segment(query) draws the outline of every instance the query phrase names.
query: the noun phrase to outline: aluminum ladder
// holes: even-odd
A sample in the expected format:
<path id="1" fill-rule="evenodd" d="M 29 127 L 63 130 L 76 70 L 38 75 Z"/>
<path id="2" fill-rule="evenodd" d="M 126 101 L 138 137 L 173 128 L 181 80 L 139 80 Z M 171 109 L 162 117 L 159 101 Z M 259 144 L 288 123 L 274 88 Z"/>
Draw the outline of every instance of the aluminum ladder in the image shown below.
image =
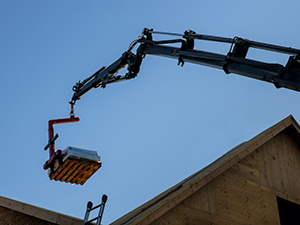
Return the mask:
<path id="1" fill-rule="evenodd" d="M 87 208 L 84 219 L 83 224 L 84 225 L 88 225 L 93 221 L 97 220 L 96 225 L 100 225 L 101 223 L 102 218 L 104 210 L 105 205 L 108 198 L 107 195 L 104 194 L 102 197 L 102 202 L 98 205 L 94 207 L 93 208 L 93 204 L 90 200 L 87 204 Z M 90 220 L 89 219 L 90 212 L 98 208 L 100 207 L 99 211 L 98 216 Z"/>

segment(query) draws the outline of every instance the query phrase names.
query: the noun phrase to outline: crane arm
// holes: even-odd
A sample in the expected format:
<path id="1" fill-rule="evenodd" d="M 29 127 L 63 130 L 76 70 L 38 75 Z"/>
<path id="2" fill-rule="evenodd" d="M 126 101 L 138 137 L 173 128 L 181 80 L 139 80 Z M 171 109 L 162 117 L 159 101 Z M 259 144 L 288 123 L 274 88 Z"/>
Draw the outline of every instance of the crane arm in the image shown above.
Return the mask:
<path id="1" fill-rule="evenodd" d="M 77 83 L 73 88 L 74 93 L 70 102 L 73 106 L 77 100 L 84 94 L 93 88 L 101 86 L 103 89 L 108 84 L 130 79 L 136 77 L 140 69 L 141 63 L 146 55 L 153 55 L 171 58 L 178 60 L 178 65 L 182 66 L 186 62 L 217 68 L 223 70 L 227 74 L 232 73 L 241 75 L 272 83 L 278 88 L 282 87 L 297 91 L 300 91 L 300 50 L 293 48 L 263 43 L 240 38 L 228 38 L 213 36 L 197 34 L 193 31 L 189 30 L 184 32 L 184 34 L 178 34 L 162 32 L 158 32 L 145 28 L 139 38 L 131 44 L 128 50 L 124 52 L 120 58 L 107 67 L 103 67 L 91 76 L 83 81 Z M 249 48 L 256 48 L 289 55 L 289 60 L 285 66 L 277 63 L 267 63 L 246 58 Z M 230 44 L 229 52 L 225 55 L 211 52 L 194 49 L 195 40 L 203 40 L 217 42 L 221 42 Z M 154 41 L 152 35 L 155 34 L 177 36 L 182 37 L 177 39 Z M 120 70 L 127 66 L 128 72 L 123 76 L 117 75 Z M 132 48 L 139 43 L 136 54 L 132 53 Z M 181 45 L 177 47 L 171 46 L 168 44 L 177 44 Z"/>

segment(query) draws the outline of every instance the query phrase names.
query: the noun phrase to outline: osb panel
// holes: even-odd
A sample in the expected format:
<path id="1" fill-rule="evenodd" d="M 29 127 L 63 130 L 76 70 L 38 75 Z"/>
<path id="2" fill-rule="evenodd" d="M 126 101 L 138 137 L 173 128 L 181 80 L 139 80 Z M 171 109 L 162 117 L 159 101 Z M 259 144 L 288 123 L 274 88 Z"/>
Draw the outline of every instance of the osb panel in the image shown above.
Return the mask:
<path id="1" fill-rule="evenodd" d="M 282 196 L 295 202 L 298 202 L 300 198 L 300 147 L 291 136 L 284 132 L 281 132 L 256 150 L 243 159 L 233 165 L 227 170 L 166 213 L 152 223 L 152 225 L 179 224 L 215 224 L 237 224 L 244 225 L 269 224 L 280 225 L 276 196 Z"/>
<path id="2" fill-rule="evenodd" d="M 152 225 L 179 224 L 199 224 L 204 225 L 208 224 L 212 225 L 231 224 L 279 224 L 279 220 L 276 203 L 276 198 L 274 194 L 270 193 L 265 189 L 259 185 L 259 173 L 257 159 L 257 153 L 255 151 L 234 165 L 224 173 L 207 184 L 164 215 L 152 223 Z"/>
<path id="3" fill-rule="evenodd" d="M 211 182 L 210 182 L 193 194 L 183 201 L 181 204 L 200 210 L 206 212 L 213 214 L 216 214 L 216 210 L 214 192 L 214 188 Z"/>
<path id="4" fill-rule="evenodd" d="M 280 224 L 278 214 L 275 194 L 270 189 L 266 189 L 256 183 L 234 173 L 229 170 L 227 170 L 213 181 L 215 188 L 215 192 L 216 204 L 217 212 L 218 216 L 226 218 L 239 224 L 247 225 L 262 224 Z"/>
<path id="5" fill-rule="evenodd" d="M 222 217 L 211 214 L 182 204 L 180 204 L 173 208 L 165 214 L 150 224 L 151 225 L 185 225 L 183 224 L 192 225 L 239 225 L 239 224 Z"/>
<path id="6" fill-rule="evenodd" d="M 252 153 L 240 161 L 235 164 L 230 168 L 229 169 L 230 172 L 240 176 L 246 178 L 246 179 L 256 183 L 260 183 L 258 165 L 257 158 L 257 154 L 258 153 L 254 152 Z"/>
<path id="7" fill-rule="evenodd" d="M 257 149 L 258 157 L 258 166 L 260 173 L 260 181 L 262 185 L 266 186 L 296 198 L 300 198 L 300 181 L 299 177 L 300 171 L 300 148 L 298 144 L 286 133 L 282 132 L 259 148 Z"/>
<path id="8" fill-rule="evenodd" d="M 33 217 L 30 216 L 22 213 L 5 208 L 0 206 L 0 225 L 56 225 L 53 223 L 49 222 Z"/>

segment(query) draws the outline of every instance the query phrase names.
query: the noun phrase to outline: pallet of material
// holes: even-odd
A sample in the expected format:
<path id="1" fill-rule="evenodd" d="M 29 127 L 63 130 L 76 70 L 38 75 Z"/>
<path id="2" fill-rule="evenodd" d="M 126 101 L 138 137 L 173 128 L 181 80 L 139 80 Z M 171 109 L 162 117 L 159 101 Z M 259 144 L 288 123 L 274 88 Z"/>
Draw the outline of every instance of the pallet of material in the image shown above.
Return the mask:
<path id="1" fill-rule="evenodd" d="M 97 151 L 93 151 L 72 147 L 68 147 L 63 151 L 61 160 L 56 160 L 54 164 L 53 168 L 48 170 L 48 175 L 51 180 L 59 181 L 74 184 L 78 184 L 82 185 L 100 168 L 102 164 L 100 161 L 100 157 Z"/>

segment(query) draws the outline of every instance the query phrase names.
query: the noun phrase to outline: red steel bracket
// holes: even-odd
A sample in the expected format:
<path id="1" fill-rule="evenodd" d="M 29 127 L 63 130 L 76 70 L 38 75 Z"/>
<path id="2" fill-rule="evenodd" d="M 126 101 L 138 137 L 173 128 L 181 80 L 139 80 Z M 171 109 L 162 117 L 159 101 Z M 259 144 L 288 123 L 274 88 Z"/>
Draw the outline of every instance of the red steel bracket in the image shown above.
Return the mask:
<path id="1" fill-rule="evenodd" d="M 53 125 L 56 124 L 62 124 L 66 123 L 79 122 L 79 118 L 71 115 L 71 117 L 69 118 L 58 119 L 50 120 L 48 122 L 48 135 L 49 139 L 48 143 L 45 147 L 44 150 L 47 150 L 49 147 L 49 160 L 46 161 L 43 167 L 46 170 L 54 164 L 55 160 L 59 158 L 61 156 L 62 152 L 63 151 L 59 150 L 55 152 L 55 141 L 58 137 L 58 135 L 57 133 L 54 137 L 54 130 Z"/>

